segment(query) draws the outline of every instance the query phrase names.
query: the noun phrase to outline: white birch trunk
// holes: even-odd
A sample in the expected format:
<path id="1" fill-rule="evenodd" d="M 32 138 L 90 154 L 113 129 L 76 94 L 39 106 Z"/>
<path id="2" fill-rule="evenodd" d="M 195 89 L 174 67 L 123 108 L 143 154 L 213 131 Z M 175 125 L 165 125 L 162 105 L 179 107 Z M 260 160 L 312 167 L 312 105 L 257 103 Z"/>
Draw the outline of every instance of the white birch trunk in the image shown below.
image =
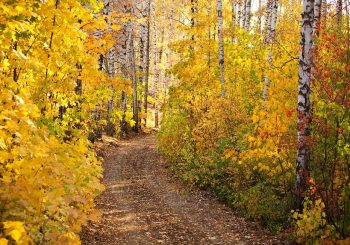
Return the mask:
<path id="1" fill-rule="evenodd" d="M 277 13 L 278 7 L 278 0 L 269 0 L 268 4 L 267 9 L 268 20 L 266 33 L 265 40 L 268 45 L 270 45 L 270 49 L 268 53 L 267 60 L 270 67 L 271 69 L 272 65 L 272 55 L 273 55 L 271 46 L 274 42 L 276 37 Z M 270 79 L 265 73 L 264 78 L 264 87 L 262 96 L 263 102 L 263 108 L 264 106 L 264 101 L 266 101 L 268 96 L 268 92 L 270 84 Z"/>
<path id="2" fill-rule="evenodd" d="M 232 23 L 232 25 L 233 29 L 236 24 L 237 20 L 237 3 L 236 5 L 235 1 L 232 1 L 231 5 L 232 4 L 231 8 L 233 9 L 231 9 L 232 13 L 231 19 Z"/>
<path id="3" fill-rule="evenodd" d="M 295 208 L 301 210 L 302 206 L 303 197 L 307 188 L 307 180 L 309 176 L 310 166 L 310 140 L 311 130 L 310 125 L 311 119 L 310 98 L 311 90 L 310 88 L 312 64 L 313 40 L 314 5 L 316 1 L 312 0 L 303 0 L 302 21 L 301 28 L 300 51 L 299 62 L 298 97 L 297 116 L 298 114 L 297 129 L 297 149 L 296 172 L 295 187 L 296 191 L 295 202 Z"/>
<path id="4" fill-rule="evenodd" d="M 267 42 L 268 44 L 270 35 L 271 27 L 271 21 L 272 5 L 272 0 L 267 0 L 266 6 L 266 10 L 265 27 L 265 35 L 264 40 L 266 44 Z"/>
<path id="5" fill-rule="evenodd" d="M 316 36 L 314 35 L 318 36 L 319 34 L 320 29 L 321 25 L 321 21 L 322 5 L 322 0 L 315 0 L 314 7 L 314 13 L 313 30 L 313 35 Z"/>
<path id="6" fill-rule="evenodd" d="M 218 50 L 219 62 L 220 74 L 221 92 L 221 96 L 224 97 L 225 97 L 225 85 L 224 66 L 224 45 L 223 28 L 223 24 L 222 5 L 222 0 L 217 0 L 217 7 L 218 27 Z"/>

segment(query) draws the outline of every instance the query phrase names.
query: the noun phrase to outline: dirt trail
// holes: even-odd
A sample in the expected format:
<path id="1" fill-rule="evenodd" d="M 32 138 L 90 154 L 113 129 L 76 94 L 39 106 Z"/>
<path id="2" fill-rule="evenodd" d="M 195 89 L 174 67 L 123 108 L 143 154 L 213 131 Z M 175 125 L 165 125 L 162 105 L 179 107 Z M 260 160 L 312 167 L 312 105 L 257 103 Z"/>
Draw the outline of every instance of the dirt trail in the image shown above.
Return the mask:
<path id="1" fill-rule="evenodd" d="M 104 174 L 103 182 L 106 186 L 106 191 L 97 201 L 97 205 L 103 214 L 101 221 L 97 223 L 91 223 L 81 234 L 83 244 L 89 245 L 94 244 L 199 244 L 232 244 L 236 245 L 243 244 L 283 244 L 280 240 L 270 235 L 258 225 L 244 220 L 210 194 L 204 191 L 190 190 L 173 177 L 166 167 L 165 161 L 155 148 L 155 135 L 148 135 L 121 142 L 116 146 L 111 146 L 105 151 Z"/>

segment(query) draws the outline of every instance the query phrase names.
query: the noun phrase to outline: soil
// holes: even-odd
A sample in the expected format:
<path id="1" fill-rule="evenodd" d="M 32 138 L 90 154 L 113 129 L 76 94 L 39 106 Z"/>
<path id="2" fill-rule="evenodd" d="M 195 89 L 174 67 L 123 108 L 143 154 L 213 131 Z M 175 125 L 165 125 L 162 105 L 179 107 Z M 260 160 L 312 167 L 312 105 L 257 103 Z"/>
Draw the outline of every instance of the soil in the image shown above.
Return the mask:
<path id="1" fill-rule="evenodd" d="M 167 167 L 166 160 L 156 149 L 156 140 L 154 134 L 140 136 L 105 146 L 103 151 L 104 159 L 104 175 L 103 182 L 107 189 L 96 201 L 97 207 L 102 213 L 101 221 L 90 223 L 81 233 L 82 244 L 88 245 L 99 244 L 213 244 L 232 244 L 236 245 L 245 244 L 284 244 L 281 238 L 273 236 L 267 231 L 256 223 L 248 221 L 241 217 L 214 196 L 211 192 L 190 188 L 177 179 Z"/>

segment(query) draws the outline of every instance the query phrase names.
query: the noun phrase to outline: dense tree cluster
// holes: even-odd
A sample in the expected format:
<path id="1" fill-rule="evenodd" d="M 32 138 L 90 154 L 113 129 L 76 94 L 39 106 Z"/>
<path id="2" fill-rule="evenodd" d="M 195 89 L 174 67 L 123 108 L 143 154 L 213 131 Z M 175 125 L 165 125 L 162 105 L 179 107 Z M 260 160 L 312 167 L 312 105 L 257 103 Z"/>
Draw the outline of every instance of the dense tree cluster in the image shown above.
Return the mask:
<path id="1" fill-rule="evenodd" d="M 176 79 L 176 83 L 170 89 L 164 109 L 159 141 L 160 147 L 170 160 L 176 172 L 185 180 L 213 190 L 246 216 L 260 221 L 275 231 L 293 230 L 298 241 L 312 244 L 337 240 L 341 243 L 348 243 L 350 218 L 349 213 L 350 197 L 349 166 L 349 112 L 348 108 L 349 74 L 349 5 L 338 0 L 336 4 L 323 1 L 279 1 L 269 0 L 265 2 L 208 0 L 184 3 L 185 8 L 178 12 L 177 32 L 182 34 L 171 42 L 171 47 L 177 58 L 174 65 L 168 70 Z"/>
<path id="2" fill-rule="evenodd" d="M 176 173 L 189 183 L 212 189 L 232 206 L 250 218 L 258 220 L 274 231 L 292 231 L 297 241 L 304 243 L 349 243 L 350 231 L 350 111 L 350 65 L 350 28 L 349 3 L 342 0 L 329 3 L 325 0 L 304 0 L 300 2 L 292 0 L 167 0 L 3 0 L 0 4 L 0 243 L 79 244 L 79 231 L 86 222 L 98 216 L 94 209 L 93 200 L 104 188 L 99 182 L 102 171 L 101 164 L 93 150 L 93 143 L 105 133 L 110 136 L 122 137 L 146 127 L 160 127 L 158 146 L 168 158 Z"/>

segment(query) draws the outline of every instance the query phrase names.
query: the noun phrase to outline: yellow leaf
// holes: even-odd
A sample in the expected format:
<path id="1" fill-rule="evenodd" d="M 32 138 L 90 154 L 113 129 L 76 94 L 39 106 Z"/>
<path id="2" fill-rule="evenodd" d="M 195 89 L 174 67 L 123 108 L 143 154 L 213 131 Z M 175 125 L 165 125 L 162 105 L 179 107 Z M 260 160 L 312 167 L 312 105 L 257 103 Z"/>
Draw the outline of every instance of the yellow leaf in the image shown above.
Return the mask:
<path id="1" fill-rule="evenodd" d="M 20 240 L 21 236 L 21 232 L 17 230 L 13 230 L 7 234 L 9 235 L 17 242 Z"/>
<path id="2" fill-rule="evenodd" d="M 0 238 L 0 245 L 7 245 L 8 244 L 8 240 L 4 238 Z"/>

